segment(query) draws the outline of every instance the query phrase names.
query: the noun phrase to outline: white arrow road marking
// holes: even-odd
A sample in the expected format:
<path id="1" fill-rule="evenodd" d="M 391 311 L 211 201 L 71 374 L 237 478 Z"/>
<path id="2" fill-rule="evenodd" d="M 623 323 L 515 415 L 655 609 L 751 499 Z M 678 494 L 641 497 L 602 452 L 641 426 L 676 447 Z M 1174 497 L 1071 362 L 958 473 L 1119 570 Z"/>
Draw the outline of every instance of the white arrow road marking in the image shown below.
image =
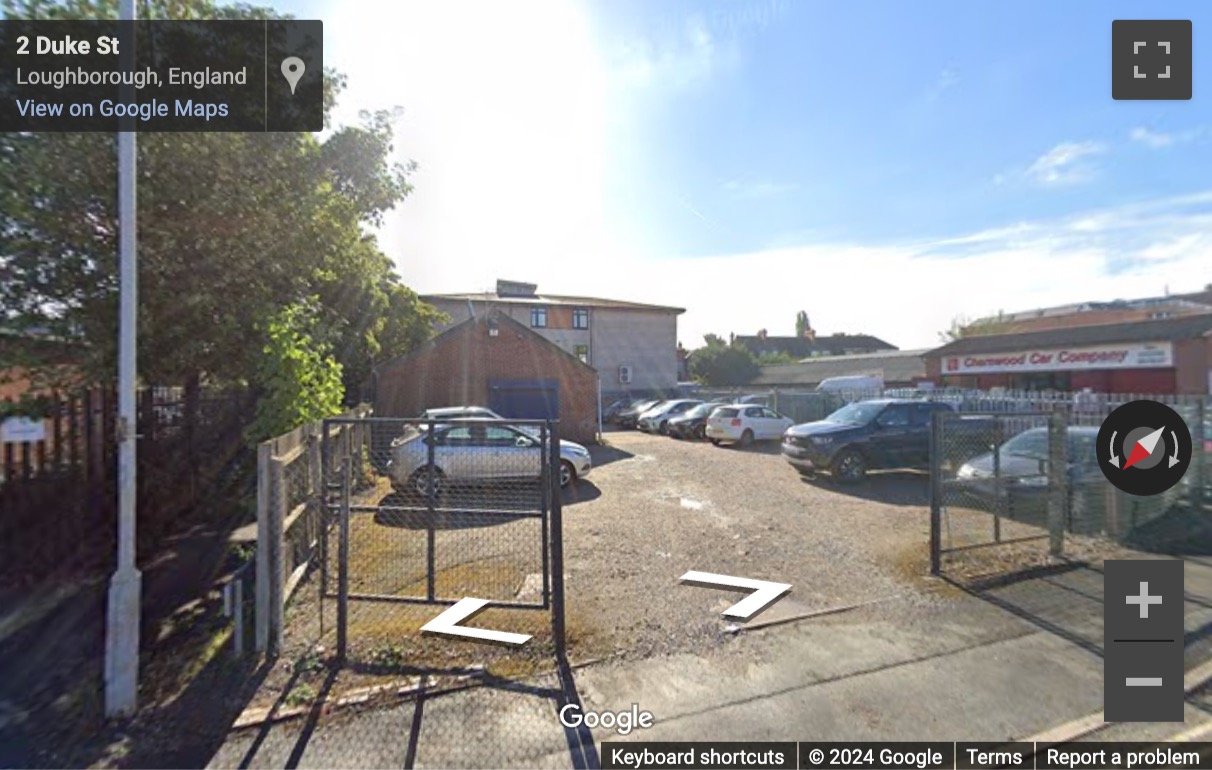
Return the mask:
<path id="1" fill-rule="evenodd" d="M 1178 441 L 1176 431 L 1172 429 L 1172 436 L 1174 440 L 1174 454 L 1168 458 L 1168 467 L 1172 467 L 1180 462 L 1178 455 Z"/>
<path id="2" fill-rule="evenodd" d="M 1118 468 L 1120 465 L 1120 461 L 1115 450 L 1115 438 L 1118 432 L 1113 431 L 1110 441 L 1110 461 L 1112 465 Z"/>
<path id="3" fill-rule="evenodd" d="M 747 620 L 791 590 L 792 585 L 695 571 L 689 571 L 679 578 L 681 582 L 702 583 L 727 587 L 753 590 L 754 592 L 744 599 L 730 607 L 721 614 L 725 616 Z"/>
<path id="4" fill-rule="evenodd" d="M 464 637 L 498 643 L 517 645 L 523 645 L 533 637 L 528 635 L 499 631 L 473 628 L 457 625 L 463 621 L 469 619 L 484 609 L 491 601 L 466 596 L 421 627 L 421 631 Z"/>

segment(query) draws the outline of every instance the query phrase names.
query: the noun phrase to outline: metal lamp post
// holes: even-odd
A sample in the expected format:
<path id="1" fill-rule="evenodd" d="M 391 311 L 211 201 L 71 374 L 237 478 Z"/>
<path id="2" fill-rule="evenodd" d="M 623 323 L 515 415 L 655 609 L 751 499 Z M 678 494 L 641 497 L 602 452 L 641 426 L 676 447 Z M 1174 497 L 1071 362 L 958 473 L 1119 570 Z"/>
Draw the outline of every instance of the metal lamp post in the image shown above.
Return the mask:
<path id="1" fill-rule="evenodd" d="M 136 133 L 132 130 L 119 130 L 117 151 L 120 288 L 118 358 L 118 475 L 119 515 L 116 569 L 111 578 L 108 595 L 105 672 L 105 708 L 107 716 L 118 717 L 133 715 L 137 704 L 141 602 L 141 574 L 136 565 L 136 420 L 137 260 L 136 213 Z M 134 70 L 134 36 L 133 31 L 121 51 L 121 64 L 128 70 Z M 120 21 L 133 22 L 135 18 L 135 0 L 120 0 Z"/>

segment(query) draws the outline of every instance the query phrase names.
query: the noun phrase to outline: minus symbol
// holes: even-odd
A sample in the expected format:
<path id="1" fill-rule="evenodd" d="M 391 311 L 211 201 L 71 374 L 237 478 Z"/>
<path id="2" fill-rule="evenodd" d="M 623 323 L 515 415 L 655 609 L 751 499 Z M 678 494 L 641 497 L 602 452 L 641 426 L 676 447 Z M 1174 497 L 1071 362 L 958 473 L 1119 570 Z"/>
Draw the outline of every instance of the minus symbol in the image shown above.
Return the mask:
<path id="1" fill-rule="evenodd" d="M 1148 677 L 1126 677 L 1126 686 L 1131 687 L 1161 687 L 1163 683 L 1163 679 L 1159 677 L 1152 678 Z"/>

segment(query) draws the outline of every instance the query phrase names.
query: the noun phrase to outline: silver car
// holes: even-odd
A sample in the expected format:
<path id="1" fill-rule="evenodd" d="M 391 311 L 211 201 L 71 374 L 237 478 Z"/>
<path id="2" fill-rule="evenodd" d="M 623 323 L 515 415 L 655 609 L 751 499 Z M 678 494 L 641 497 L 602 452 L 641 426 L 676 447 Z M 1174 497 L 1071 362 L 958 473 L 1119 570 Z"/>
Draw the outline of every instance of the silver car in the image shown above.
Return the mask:
<path id="1" fill-rule="evenodd" d="M 483 482 L 507 480 L 537 480 L 541 477 L 543 460 L 546 456 L 539 438 L 516 426 L 474 421 L 455 424 L 436 424 L 429 439 L 423 430 L 413 430 L 392 442 L 391 458 L 386 470 L 394 488 L 424 495 L 429 492 L 427 467 L 430 443 L 433 448 L 433 482 L 435 494 L 451 483 Z M 567 487 L 590 473 L 592 466 L 589 451 L 582 445 L 561 439 L 560 444 L 560 487 Z"/>

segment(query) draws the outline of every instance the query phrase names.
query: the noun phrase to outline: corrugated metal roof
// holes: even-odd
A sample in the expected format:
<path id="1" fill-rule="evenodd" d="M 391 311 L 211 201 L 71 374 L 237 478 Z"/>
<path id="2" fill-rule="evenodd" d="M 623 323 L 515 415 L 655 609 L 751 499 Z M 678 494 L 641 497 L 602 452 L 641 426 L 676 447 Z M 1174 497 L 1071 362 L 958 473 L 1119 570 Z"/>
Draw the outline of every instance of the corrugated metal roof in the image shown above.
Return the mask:
<path id="1" fill-rule="evenodd" d="M 927 355 L 933 357 L 976 353 L 1011 352 L 1024 350 L 1091 345 L 1164 341 L 1202 337 L 1212 331 L 1212 313 L 1169 319 L 1071 327 L 1022 333 L 972 336 L 959 339 L 931 351 Z"/>
<path id="2" fill-rule="evenodd" d="M 662 311 L 680 314 L 686 312 L 683 308 L 600 298 L 562 295 L 538 294 L 531 296 L 501 296 L 495 292 L 441 294 L 421 295 L 420 300 L 428 302 L 439 300 L 467 302 L 536 305 L 550 305 Z"/>
<path id="3" fill-rule="evenodd" d="M 762 366 L 758 377 L 750 384 L 770 386 L 814 386 L 831 377 L 866 375 L 881 375 L 886 383 L 910 382 L 926 377 L 925 363 L 922 357 L 928 350 L 898 351 L 812 358 L 798 363 Z"/>

